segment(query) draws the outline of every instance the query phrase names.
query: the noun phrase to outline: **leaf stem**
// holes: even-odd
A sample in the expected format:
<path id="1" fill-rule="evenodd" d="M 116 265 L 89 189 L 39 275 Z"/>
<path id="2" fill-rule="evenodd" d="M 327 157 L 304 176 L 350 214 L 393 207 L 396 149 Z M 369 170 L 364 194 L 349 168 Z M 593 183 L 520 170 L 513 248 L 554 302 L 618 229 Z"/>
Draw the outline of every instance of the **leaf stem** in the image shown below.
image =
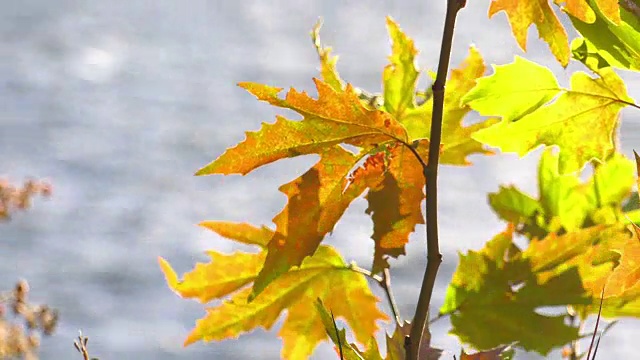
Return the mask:
<path id="1" fill-rule="evenodd" d="M 429 320 L 428 324 L 432 324 L 445 317 L 451 315 L 448 313 L 439 313 L 437 316 L 432 319 Z"/>
<path id="2" fill-rule="evenodd" d="M 400 315 L 400 313 L 391 288 L 391 281 L 389 269 L 385 268 L 383 272 L 383 276 L 374 275 L 368 270 L 364 269 L 360 267 L 355 264 L 350 264 L 349 269 L 355 272 L 359 273 L 368 277 L 377 282 L 385 292 L 390 307 L 395 320 L 398 326 L 403 326 L 403 321 Z"/>
<path id="3" fill-rule="evenodd" d="M 427 244 L 427 262 L 417 306 L 409 339 L 405 339 L 406 360 L 418 360 L 422 336 L 428 321 L 429 309 L 431 299 L 439 266 L 443 260 L 439 248 L 437 210 L 437 181 L 440 147 L 441 143 L 443 112 L 446 80 L 448 73 L 455 23 L 458 11 L 466 5 L 466 0 L 447 0 L 447 6 L 437 74 L 436 79 L 432 86 L 433 92 L 433 109 L 432 113 L 429 149 L 429 159 L 427 165 L 423 170 L 426 181 L 426 212 L 425 216 Z"/>

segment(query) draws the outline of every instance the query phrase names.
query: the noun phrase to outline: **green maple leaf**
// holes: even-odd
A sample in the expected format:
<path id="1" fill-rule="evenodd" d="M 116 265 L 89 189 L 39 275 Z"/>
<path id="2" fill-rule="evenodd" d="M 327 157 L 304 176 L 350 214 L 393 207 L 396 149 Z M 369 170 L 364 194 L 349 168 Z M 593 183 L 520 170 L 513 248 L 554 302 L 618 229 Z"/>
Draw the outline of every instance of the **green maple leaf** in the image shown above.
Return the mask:
<path id="1" fill-rule="evenodd" d="M 503 116 L 502 121 L 486 129 L 480 130 L 471 136 L 475 139 L 490 146 L 497 147 L 506 152 L 515 152 L 522 156 L 541 145 L 556 145 L 560 146 L 559 161 L 559 172 L 563 174 L 580 170 L 585 163 L 593 159 L 604 161 L 606 157 L 615 147 L 613 140 L 613 133 L 618 124 L 618 113 L 624 107 L 634 102 L 628 95 L 623 80 L 610 68 L 601 69 L 597 77 L 593 78 L 582 72 L 575 72 L 571 79 L 571 89 L 560 88 L 548 70 L 531 62 L 516 58 L 516 62 L 497 68 L 495 74 L 478 81 L 478 85 L 461 100 L 484 115 Z M 519 88 L 523 90 L 514 96 L 527 96 L 532 98 L 513 101 L 513 97 L 499 101 L 498 94 L 517 92 Z M 528 82 L 531 73 L 538 79 L 534 87 Z M 559 95 L 554 101 L 543 104 L 555 95 Z M 518 73 L 522 76 L 505 76 Z"/>
<path id="2" fill-rule="evenodd" d="M 186 340 L 185 345 L 198 341 L 217 341 L 235 337 L 259 327 L 270 329 L 283 312 L 287 310 L 287 316 L 279 333 L 283 341 L 282 357 L 292 359 L 307 358 L 320 342 L 328 338 L 320 315 L 313 308 L 313 303 L 319 298 L 332 310 L 336 317 L 343 317 L 350 326 L 359 342 L 367 343 L 378 328 L 376 322 L 380 320 L 388 320 L 387 316 L 378 309 L 379 300 L 371 292 L 364 276 L 351 270 L 337 252 L 329 246 L 320 246 L 314 255 L 306 259 L 300 267 L 291 270 L 271 283 L 257 299 L 248 302 L 252 289 L 245 286 L 255 281 L 266 257 L 265 245 L 273 236 L 273 232 L 265 228 L 260 229 L 249 225 L 219 222 L 205 222 L 204 226 L 222 235 L 244 243 L 248 239 L 264 248 L 260 253 L 246 253 L 238 252 L 228 255 L 209 250 L 211 262 L 198 265 L 180 279 L 168 263 L 160 257 L 160 264 L 170 288 L 184 298 L 196 298 L 204 303 L 217 299 L 224 299 L 221 304 L 208 308 L 205 317 L 197 321 L 196 326 Z"/>
<path id="3" fill-rule="evenodd" d="M 390 17 L 387 17 L 387 26 L 392 45 L 392 53 L 389 58 L 390 62 L 384 69 L 383 75 L 384 91 L 384 107 L 387 112 L 393 115 L 402 122 L 407 110 L 415 107 L 415 94 L 417 81 L 419 74 L 416 68 L 415 59 L 418 52 L 414 45 L 414 41 L 401 30 L 397 23 L 393 21 Z"/>
<path id="4" fill-rule="evenodd" d="M 489 202 L 493 209 L 503 220 L 516 224 L 524 224 L 527 230 L 532 232 L 531 237 L 544 236 L 548 233 L 559 231 L 561 226 L 564 231 L 573 231 L 591 224 L 606 223 L 610 224 L 620 222 L 623 213 L 622 204 L 630 195 L 634 181 L 634 166 L 632 161 L 618 153 L 613 153 L 603 164 L 597 164 L 593 175 L 584 182 L 575 174 L 560 175 L 558 169 L 559 156 L 548 149 L 542 154 L 538 170 L 538 180 L 539 198 L 535 199 L 514 187 L 501 187 L 497 193 L 489 194 Z M 634 218 L 634 211 L 626 214 Z"/>
<path id="5" fill-rule="evenodd" d="M 440 312 L 451 316 L 452 332 L 465 342 L 480 350 L 488 350 L 503 344 L 516 342 L 526 350 L 546 354 L 554 347 L 564 345 L 578 337 L 578 329 L 564 324 L 564 316 L 548 316 L 540 314 L 536 311 L 540 307 L 571 304 L 589 304 L 591 299 L 587 296 L 576 267 L 570 268 L 556 275 L 544 278 L 535 272 L 530 261 L 518 255 L 510 256 L 509 252 L 512 247 L 512 231 L 506 231 L 488 242 L 483 250 L 477 252 L 471 251 L 466 255 L 460 255 L 460 262 L 447 291 L 445 302 Z M 532 331 L 528 329 L 544 329 L 544 331 Z"/>
<path id="6" fill-rule="evenodd" d="M 538 172 L 538 184 L 540 196 L 540 203 L 543 208 L 546 215 L 550 218 L 557 217 L 560 223 L 567 231 L 571 231 L 581 228 L 588 214 L 595 209 L 596 205 L 593 198 L 589 197 L 586 192 L 591 189 L 582 185 L 579 178 L 574 174 L 569 174 L 563 175 L 559 174 L 559 156 L 553 153 L 552 149 L 547 149 L 543 154 L 540 161 Z"/>
<path id="7" fill-rule="evenodd" d="M 599 67 L 593 63 L 604 63 L 600 66 L 612 66 L 636 71 L 640 69 L 640 22 L 639 17 L 640 7 L 630 1 L 623 1 L 618 6 L 618 1 L 610 0 L 606 2 L 619 8 L 617 21 L 612 21 L 607 13 L 611 11 L 611 7 L 605 6 L 602 1 L 587 0 L 583 2 L 595 10 L 592 21 L 586 21 L 577 14 L 569 12 L 570 18 L 575 28 L 583 37 L 572 41 L 572 51 L 574 56 L 590 68 Z"/>
<path id="8" fill-rule="evenodd" d="M 506 187 L 500 186 L 498 193 L 491 193 L 488 195 L 489 203 L 493 209 L 499 216 L 502 219 L 508 222 L 517 224 L 525 221 L 530 218 L 534 217 L 536 213 L 542 213 L 543 210 L 538 201 L 513 186 Z"/>

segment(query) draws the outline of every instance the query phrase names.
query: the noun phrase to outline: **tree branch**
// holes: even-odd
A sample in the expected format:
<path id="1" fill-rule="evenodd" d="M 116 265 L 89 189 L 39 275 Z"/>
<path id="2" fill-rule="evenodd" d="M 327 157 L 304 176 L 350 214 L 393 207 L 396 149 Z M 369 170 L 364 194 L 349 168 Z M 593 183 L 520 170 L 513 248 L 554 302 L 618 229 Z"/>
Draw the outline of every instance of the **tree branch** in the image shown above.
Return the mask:
<path id="1" fill-rule="evenodd" d="M 432 86 L 433 92 L 433 109 L 432 113 L 428 163 L 424 170 L 424 175 L 426 179 L 426 211 L 427 263 L 411 331 L 410 336 L 405 342 L 406 360 L 418 360 L 422 336 L 428 321 L 429 309 L 431 299 L 439 266 L 443 260 L 439 250 L 437 207 L 437 180 L 442 130 L 443 111 L 446 79 L 448 73 L 455 22 L 458 11 L 466 5 L 466 0 L 447 0 L 447 6 L 437 74 L 436 79 Z"/>

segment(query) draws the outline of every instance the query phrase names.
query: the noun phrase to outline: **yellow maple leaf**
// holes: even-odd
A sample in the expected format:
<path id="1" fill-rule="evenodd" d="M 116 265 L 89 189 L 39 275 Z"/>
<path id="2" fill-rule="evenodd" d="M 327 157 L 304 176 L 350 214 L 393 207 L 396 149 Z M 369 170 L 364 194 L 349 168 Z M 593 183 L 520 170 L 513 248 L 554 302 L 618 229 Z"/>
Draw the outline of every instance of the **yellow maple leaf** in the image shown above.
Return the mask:
<path id="1" fill-rule="evenodd" d="M 570 53 L 567 33 L 554 12 L 551 7 L 548 0 L 493 0 L 488 11 L 489 17 L 501 11 L 506 13 L 514 35 L 520 47 L 525 51 L 527 47 L 527 33 L 530 25 L 535 24 L 542 39 L 547 42 L 553 54 L 560 63 L 564 66 L 568 64 L 570 57 Z"/>
<path id="2" fill-rule="evenodd" d="M 338 317 L 344 318 L 351 328 L 359 342 L 366 343 L 378 329 L 377 320 L 387 321 L 388 317 L 377 308 L 378 299 L 372 294 L 363 275 L 352 270 L 332 247 L 320 246 L 315 254 L 305 260 L 299 268 L 293 269 L 271 283 L 258 298 L 248 302 L 252 289 L 243 287 L 256 279 L 265 257 L 265 252 L 255 253 L 236 253 L 228 255 L 210 251 L 212 261 L 206 264 L 199 264 L 180 280 L 169 264 L 161 257 L 159 261 L 170 288 L 184 298 L 198 298 L 202 303 L 217 299 L 225 299 L 220 305 L 208 308 L 205 317 L 197 321 L 196 326 L 186 339 L 185 345 L 200 341 L 217 341 L 236 337 L 259 327 L 270 329 L 284 310 L 288 312 L 278 335 L 283 339 L 282 357 L 288 359 L 308 358 L 320 341 L 328 339 L 321 318 L 314 308 L 314 304 L 318 298 Z M 232 238 L 245 238 L 247 227 L 242 228 L 233 223 L 211 222 L 208 228 Z M 254 227 L 254 234 L 265 232 L 264 241 L 274 235 Z M 235 227 L 242 232 L 234 235 L 231 231 Z"/>
<path id="3" fill-rule="evenodd" d="M 482 144 L 471 137 L 475 132 L 488 127 L 496 123 L 497 119 L 490 119 L 467 126 L 462 126 L 463 119 L 472 109 L 466 104 L 461 104 L 462 97 L 476 85 L 476 80 L 482 77 L 486 69 L 480 53 L 475 47 L 470 47 L 468 56 L 458 68 L 452 70 L 449 78 L 446 84 L 443 120 L 442 127 L 442 142 L 440 162 L 444 164 L 457 165 L 471 165 L 466 156 L 475 153 L 489 155 L 494 153 L 484 148 Z M 400 120 L 407 129 L 411 140 L 430 138 L 433 98 L 428 101 L 415 108 L 409 109 Z"/>

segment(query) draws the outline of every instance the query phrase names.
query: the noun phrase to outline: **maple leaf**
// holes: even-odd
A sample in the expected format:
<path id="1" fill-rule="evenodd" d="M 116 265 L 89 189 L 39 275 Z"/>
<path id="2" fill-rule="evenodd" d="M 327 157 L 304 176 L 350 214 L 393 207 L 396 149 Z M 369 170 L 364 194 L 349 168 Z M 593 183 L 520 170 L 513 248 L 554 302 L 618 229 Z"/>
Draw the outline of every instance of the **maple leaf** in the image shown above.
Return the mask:
<path id="1" fill-rule="evenodd" d="M 559 236 L 551 234 L 545 239 L 532 241 L 527 249 L 521 253 L 522 258 L 529 259 L 533 270 L 539 273 L 542 279 L 552 277 L 565 272 L 567 268 L 577 268 L 584 287 L 591 299 L 591 303 L 576 307 L 579 313 L 598 313 L 602 289 L 605 289 L 602 311 L 602 316 L 610 317 L 627 316 L 640 316 L 640 267 L 637 260 L 640 255 L 640 243 L 622 223 L 611 225 L 600 225 Z"/>
<path id="2" fill-rule="evenodd" d="M 397 257 L 405 254 L 404 246 L 409 241 L 409 236 L 414 230 L 416 225 L 424 223 L 421 206 L 422 202 L 425 198 L 424 190 L 425 182 L 422 166 L 407 147 L 395 146 L 389 152 L 390 163 L 383 175 L 382 181 L 376 187 L 372 187 L 366 196 L 369 205 L 365 213 L 371 215 L 374 226 L 372 238 L 375 242 L 374 258 L 372 272 L 377 273 L 388 267 L 387 256 Z M 418 147 L 423 151 L 428 150 L 428 142 Z M 427 154 L 423 153 L 422 158 L 428 158 Z"/>
<path id="3" fill-rule="evenodd" d="M 314 255 L 306 259 L 299 268 L 293 269 L 271 283 L 260 296 L 251 302 L 247 301 L 252 289 L 244 286 L 255 280 L 265 258 L 265 252 L 255 253 L 236 253 L 227 255 L 209 251 L 212 261 L 206 264 L 199 264 L 180 280 L 169 264 L 161 257 L 159 261 L 170 288 L 184 298 L 198 298 L 203 303 L 231 295 L 217 306 L 208 308 L 205 317 L 197 321 L 196 326 L 185 341 L 185 345 L 200 341 L 216 341 L 235 337 L 259 327 L 270 329 L 283 311 L 288 310 L 279 335 L 283 340 L 282 358 L 306 358 L 311 354 L 319 342 L 328 338 L 318 312 L 310 311 L 311 306 L 318 298 L 332 310 L 336 317 L 343 317 L 350 326 L 359 342 L 366 343 L 378 328 L 376 321 L 389 318 L 376 307 L 379 300 L 371 292 L 364 276 L 351 270 L 333 247 L 320 246 Z M 262 244 L 274 235 L 257 228 L 248 230 L 247 225 L 218 222 L 208 222 L 207 227 L 230 238 L 244 242 L 247 233 L 266 234 L 257 243 Z M 232 228 L 240 229 L 239 233 L 233 233 Z"/>
<path id="4" fill-rule="evenodd" d="M 560 273 L 542 279 L 533 269 L 529 260 L 518 255 L 510 256 L 509 252 L 512 247 L 512 228 L 495 237 L 485 245 L 484 249 L 478 252 L 471 251 L 466 255 L 460 255 L 460 262 L 447 291 L 445 302 L 440 312 L 451 315 L 452 332 L 465 342 L 480 350 L 492 349 L 498 346 L 515 342 L 526 350 L 547 354 L 553 347 L 563 345 L 578 337 L 578 329 L 564 324 L 564 316 L 546 316 L 535 312 L 539 307 L 572 304 L 587 304 L 591 302 L 583 287 L 576 267 L 571 267 Z M 544 332 L 532 332 L 525 329 L 545 329 Z"/>
<path id="5" fill-rule="evenodd" d="M 475 86 L 462 97 L 461 102 L 468 105 L 482 115 L 488 116 L 493 115 L 501 116 L 504 121 L 514 122 L 529 114 L 554 98 L 559 90 L 559 85 L 553 74 L 549 69 L 516 55 L 514 62 L 506 65 L 493 65 L 494 74 L 477 79 Z"/>
<path id="6" fill-rule="evenodd" d="M 518 224 L 524 222 L 533 217 L 538 213 L 542 213 L 543 209 L 538 201 L 513 186 L 506 187 L 500 186 L 498 193 L 491 193 L 488 195 L 489 203 L 493 209 L 501 219 L 511 223 Z"/>
<path id="7" fill-rule="evenodd" d="M 602 4 L 602 0 L 598 4 L 593 0 L 588 0 L 589 5 L 595 10 L 594 21 L 587 22 L 569 11 L 570 18 L 575 28 L 583 37 L 572 42 L 572 51 L 575 57 L 591 68 L 593 66 L 587 62 L 597 56 L 597 62 L 624 69 L 635 70 L 640 70 L 640 27 L 637 19 L 640 14 L 640 7 L 631 1 L 622 1 L 606 0 L 607 4 Z M 618 15 L 615 20 L 610 17 Z M 607 14 L 606 9 L 613 14 Z"/>
<path id="8" fill-rule="evenodd" d="M 526 52 L 527 44 L 527 33 L 529 28 L 533 23 L 537 27 L 539 35 L 549 46 L 553 54 L 560 63 L 566 67 L 569 61 L 569 55 L 568 37 L 566 32 L 550 5 L 548 0 L 492 0 L 488 13 L 489 18 L 501 11 L 505 12 L 512 29 L 513 34 L 521 48 Z"/>
<path id="9" fill-rule="evenodd" d="M 471 135 L 480 130 L 486 128 L 496 123 L 496 119 L 489 119 L 482 122 L 463 127 L 462 120 L 471 109 L 469 106 L 460 102 L 464 94 L 474 87 L 478 78 L 482 77 L 485 71 L 485 66 L 482 58 L 476 47 L 470 47 L 468 56 L 458 68 L 452 70 L 446 86 L 442 130 L 442 142 L 440 163 L 454 165 L 471 165 L 466 156 L 476 153 L 490 155 L 494 152 L 485 149 L 481 143 L 473 139 Z M 410 108 L 404 112 L 403 117 L 397 118 L 406 127 L 411 141 L 430 137 L 430 132 L 433 103 L 433 98 L 417 107 Z"/>
<path id="10" fill-rule="evenodd" d="M 504 11 L 512 28 L 512 32 L 520 47 L 526 52 L 527 46 L 527 33 L 531 25 L 535 24 L 540 37 L 548 44 L 552 53 L 565 68 L 568 64 L 569 56 L 568 35 L 557 16 L 551 7 L 548 0 L 492 0 L 488 14 L 490 18 L 500 11 Z M 617 25 L 621 23 L 620 9 L 617 0 L 553 0 L 557 4 L 564 3 L 563 10 L 574 18 L 586 24 L 591 24 L 597 21 L 596 13 L 612 24 Z"/>
<path id="11" fill-rule="evenodd" d="M 265 226 L 259 228 L 247 223 L 234 223 L 222 221 L 202 221 L 199 225 L 210 230 L 215 232 L 221 236 L 232 239 L 238 242 L 250 245 L 257 245 L 263 248 L 267 246 L 273 235 L 273 231 Z"/>
<path id="12" fill-rule="evenodd" d="M 352 170 L 364 155 L 356 155 L 337 146 L 329 149 L 322 153 L 320 161 L 300 177 L 280 187 L 280 191 L 287 195 L 289 200 L 284 209 L 272 220 L 276 225 L 276 231 L 268 245 L 268 253 L 264 266 L 255 282 L 253 296 L 257 296 L 270 282 L 283 274 L 293 266 L 299 265 L 305 257 L 310 256 L 315 252 L 325 235 L 331 231 L 351 202 L 361 195 L 367 187 L 376 186 L 382 179 L 383 165 L 382 154 L 368 157 L 362 166 Z"/>
<path id="13" fill-rule="evenodd" d="M 351 360 L 382 360 L 379 353 L 377 343 L 373 337 L 370 339 L 368 349 L 366 353 L 358 349 L 357 345 L 348 342 L 346 338 L 346 333 L 345 329 L 338 329 L 333 313 L 327 310 L 321 300 L 319 298 L 315 304 L 315 305 L 328 335 L 335 345 L 336 354 L 340 356 L 340 359 Z"/>
<path id="14" fill-rule="evenodd" d="M 504 220 L 522 226 L 522 231 L 531 237 L 545 237 L 549 232 L 564 231 L 572 231 L 592 224 L 610 224 L 617 223 L 622 215 L 622 202 L 630 195 L 634 179 L 632 162 L 621 154 L 617 153 L 611 154 L 605 163 L 599 164 L 594 168 L 594 174 L 584 182 L 575 174 L 560 175 L 558 171 L 558 156 L 549 147 L 541 156 L 538 171 L 538 180 L 539 198 L 535 199 L 514 187 L 501 187 L 497 193 L 489 194 L 489 202 L 496 213 Z"/>
<path id="15" fill-rule="evenodd" d="M 636 236 L 632 236 L 612 250 L 620 255 L 619 264 L 600 282 L 594 284 L 592 291 L 595 292 L 595 287 L 600 284 L 600 289 L 604 288 L 604 293 L 602 311 L 602 316 L 607 317 L 622 317 L 627 316 L 640 317 L 640 239 Z M 595 302 L 589 309 L 589 312 L 596 314 L 597 310 Z"/>
<path id="16" fill-rule="evenodd" d="M 558 217 L 559 223 L 568 231 L 578 230 L 583 224 L 589 213 L 595 209 L 596 205 L 594 199 L 587 196 L 586 191 L 591 188 L 582 185 L 580 179 L 576 176 L 572 174 L 564 175 L 560 175 L 558 170 L 559 166 L 559 156 L 549 148 L 542 154 L 538 171 L 538 185 L 540 196 L 540 203 L 548 218 Z M 552 232 L 556 229 L 550 229 Z"/>
<path id="17" fill-rule="evenodd" d="M 387 354 L 385 360 L 405 360 L 406 356 L 404 343 L 407 336 L 410 336 L 411 327 L 411 323 L 404 321 L 401 325 L 397 323 L 392 336 L 386 335 L 386 342 Z M 428 328 L 426 328 L 423 334 L 421 342 L 420 351 L 417 358 L 427 360 L 436 360 L 440 359 L 443 352 L 443 350 L 432 347 L 431 342 L 431 334 Z"/>
<path id="18" fill-rule="evenodd" d="M 393 140 L 406 143 L 407 139 L 406 131 L 391 115 L 379 110 L 369 110 L 361 103 L 352 86 L 347 84 L 345 91 L 336 91 L 328 84 L 318 79 L 314 79 L 318 93 L 318 99 L 314 99 L 304 92 L 299 92 L 292 88 L 283 99 L 278 97 L 281 88 L 247 82 L 238 84 L 260 100 L 275 106 L 294 110 L 303 116 L 302 121 L 292 121 L 278 115 L 275 124 L 264 124 L 259 132 L 247 132 L 245 140 L 234 147 L 228 149 L 218 158 L 198 171 L 195 175 L 224 174 L 236 173 L 244 175 L 258 167 L 284 158 L 322 152 L 326 148 L 340 144 L 347 144 L 368 149 L 373 148 L 383 142 Z"/>
<path id="19" fill-rule="evenodd" d="M 343 82 L 338 73 L 336 67 L 338 56 L 331 56 L 331 47 L 325 47 L 321 44 L 320 37 L 320 30 L 323 22 L 319 19 L 318 21 L 311 31 L 311 37 L 321 62 L 320 72 L 324 81 L 336 91 L 342 91 L 344 88 Z"/>
<path id="20" fill-rule="evenodd" d="M 585 23 L 591 24 L 595 22 L 598 17 L 603 17 L 609 22 L 616 25 L 620 24 L 621 20 L 620 11 L 621 9 L 618 0 L 567 0 L 563 10 L 571 16 Z M 555 0 L 554 2 L 558 4 L 566 1 L 562 0 Z"/>
<path id="21" fill-rule="evenodd" d="M 415 47 L 412 39 L 405 34 L 391 17 L 387 17 L 386 22 L 392 45 L 392 53 L 389 58 L 390 62 L 384 69 L 383 75 L 384 91 L 384 106 L 385 110 L 396 117 L 401 123 L 407 110 L 415 107 L 415 94 L 417 81 L 419 73 L 416 68 L 415 62 L 415 58 L 418 52 Z M 420 120 L 425 121 L 426 117 Z"/>
<path id="22" fill-rule="evenodd" d="M 540 65 L 516 58 L 514 62 L 502 67 L 502 74 L 498 71 L 484 80 L 479 80 L 477 86 L 468 93 L 462 100 L 483 115 L 502 116 L 502 121 L 488 128 L 477 131 L 471 137 L 485 144 L 496 147 L 506 152 L 515 152 L 522 156 L 540 145 L 558 145 L 561 149 L 559 155 L 559 172 L 563 174 L 580 170 L 586 162 L 595 159 L 602 161 L 615 147 L 613 141 L 613 133 L 618 123 L 618 113 L 624 107 L 634 102 L 628 95 L 623 80 L 610 68 L 601 69 L 596 79 L 583 72 L 575 72 L 571 79 L 571 89 L 558 88 L 556 81 Z M 521 88 L 532 100 L 496 102 L 497 92 L 510 91 Z M 512 73 L 527 74 L 531 72 L 540 75 L 540 79 L 533 88 L 519 77 L 503 76 Z M 561 94 L 554 101 L 543 105 L 543 101 L 557 94 Z"/>

